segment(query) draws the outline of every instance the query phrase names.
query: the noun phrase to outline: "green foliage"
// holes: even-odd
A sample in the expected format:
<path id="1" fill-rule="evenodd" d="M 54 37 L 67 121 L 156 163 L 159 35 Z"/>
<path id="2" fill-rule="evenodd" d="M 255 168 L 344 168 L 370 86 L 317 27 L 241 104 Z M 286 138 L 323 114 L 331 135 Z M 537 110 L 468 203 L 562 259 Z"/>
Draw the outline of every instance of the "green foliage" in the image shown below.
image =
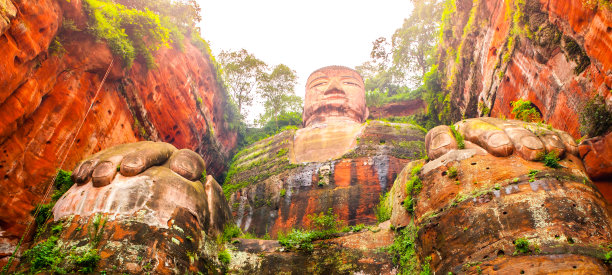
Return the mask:
<path id="1" fill-rule="evenodd" d="M 490 112 L 491 111 L 489 107 L 485 106 L 487 105 L 482 102 L 479 102 L 478 105 L 478 107 L 480 111 L 483 116 L 488 116 Z M 503 73 L 503 71 L 500 71 L 500 73 Z"/>
<path id="2" fill-rule="evenodd" d="M 405 186 L 406 190 L 406 197 L 403 202 L 403 206 L 408 212 L 412 213 L 414 210 L 414 204 L 415 204 L 413 196 L 417 196 L 422 188 L 422 182 L 418 174 L 422 168 L 422 164 L 418 164 L 413 167 L 411 171 L 411 176 Z"/>
<path id="3" fill-rule="evenodd" d="M 312 222 L 312 228 L 325 234 L 332 234 L 337 232 L 338 222 L 337 223 L 338 216 L 333 213 L 333 209 L 329 207 L 327 213 L 323 213 L 308 215 L 308 217 Z"/>
<path id="4" fill-rule="evenodd" d="M 552 168 L 560 168 L 558 153 L 555 151 L 550 151 L 550 152 L 543 154 L 540 157 L 542 161 L 543 163 L 544 161 L 545 166 Z"/>
<path id="5" fill-rule="evenodd" d="M 312 243 L 315 239 L 315 235 L 316 235 L 313 231 L 297 229 L 293 229 L 287 234 L 283 234 L 281 231 L 278 236 L 278 240 L 281 245 L 289 249 L 294 249 L 306 251 L 312 251 L 314 247 Z"/>
<path id="6" fill-rule="evenodd" d="M 98 38 L 106 41 L 114 54 L 122 58 L 124 67 L 130 68 L 133 62 L 136 57 L 143 57 L 149 69 L 155 67 L 155 62 L 151 53 L 163 46 L 169 46 L 170 36 L 168 28 L 162 26 L 160 16 L 149 10 L 129 9 L 122 5 L 102 0 L 85 0 L 83 5 L 89 18 L 89 31 Z"/>
<path id="7" fill-rule="evenodd" d="M 541 121 L 541 115 L 539 111 L 535 108 L 529 100 L 518 99 L 520 100 L 510 102 L 513 108 L 511 112 L 515 117 L 516 119 L 521 120 L 527 122 L 537 122 Z"/>
<path id="8" fill-rule="evenodd" d="M 301 112 L 286 112 L 280 114 L 275 120 L 271 120 L 267 121 L 263 127 L 259 128 L 248 128 L 245 133 L 239 145 L 240 150 L 245 147 L 258 141 L 275 135 L 286 130 L 297 129 L 302 125 L 302 116 Z"/>
<path id="9" fill-rule="evenodd" d="M 92 273 L 96 267 L 101 258 L 99 254 L 97 249 L 91 247 L 86 250 L 81 254 L 70 254 L 70 258 L 78 269 L 79 272 L 86 273 Z"/>
<path id="10" fill-rule="evenodd" d="M 362 230 L 366 227 L 364 224 L 356 224 L 358 225 L 350 226 L 346 226 L 341 229 L 341 232 L 347 233 L 348 232 L 358 232 Z"/>
<path id="11" fill-rule="evenodd" d="M 242 231 L 241 230 L 236 224 L 232 223 L 228 223 L 224 228 L 222 235 L 222 241 L 228 243 L 226 242 L 230 242 L 233 238 L 236 238 L 242 235 Z"/>
<path id="12" fill-rule="evenodd" d="M 394 263 L 398 268 L 398 274 L 403 275 L 414 274 L 418 272 L 419 267 L 417 262 L 417 258 L 415 250 L 415 241 L 417 236 L 418 228 L 414 224 L 410 224 L 399 231 L 396 232 L 393 244 L 388 247 L 388 251 L 391 255 Z"/>
<path id="13" fill-rule="evenodd" d="M 400 102 L 418 99 L 421 97 L 421 90 L 408 91 L 404 91 L 398 92 L 392 95 L 385 91 L 381 91 L 379 89 L 372 90 L 366 91 L 366 103 L 368 107 L 380 107 L 386 104 L 396 102 Z"/>
<path id="14" fill-rule="evenodd" d="M 603 97 L 597 95 L 585 103 L 585 105 L 581 109 L 579 119 L 581 125 L 580 128 L 581 132 L 591 137 L 599 136 L 603 135 L 612 129 L 612 111 L 608 109 L 605 102 Z"/>
<path id="15" fill-rule="evenodd" d="M 458 147 L 458 149 L 465 149 L 465 144 L 463 135 L 456 130 L 455 128 L 456 127 L 451 125 L 449 128 L 450 128 L 457 143 Z"/>
<path id="16" fill-rule="evenodd" d="M 286 189 L 281 189 L 280 192 L 280 196 L 283 197 L 286 195 Z"/>
<path id="17" fill-rule="evenodd" d="M 246 107 L 250 106 L 255 98 L 255 93 L 266 72 L 267 67 L 266 63 L 257 58 L 252 54 L 243 49 L 239 51 L 222 51 L 219 55 L 219 61 L 223 68 L 224 77 L 230 89 L 232 98 L 238 105 L 238 109 L 241 115 L 246 115 Z"/>
<path id="18" fill-rule="evenodd" d="M 532 169 L 530 170 L 529 170 L 528 174 L 530 178 L 529 182 L 534 182 L 536 176 L 539 171 L 539 170 Z"/>
<path id="19" fill-rule="evenodd" d="M 388 193 L 382 194 L 380 196 L 379 204 L 375 207 L 375 212 L 378 222 L 383 222 L 390 219 L 391 218 L 392 206 L 390 206 L 388 201 L 389 193 L 391 192 L 386 192 Z"/>
<path id="20" fill-rule="evenodd" d="M 610 251 L 608 251 L 604 256 L 604 262 L 608 264 L 611 264 L 612 262 L 612 250 Z"/>
<path id="21" fill-rule="evenodd" d="M 35 218 L 35 222 L 37 229 L 38 227 L 38 232 L 42 228 L 46 221 L 51 217 L 52 213 L 52 209 L 55 203 L 56 202 L 49 202 L 51 203 L 43 204 L 38 204 L 31 212 L 31 214 L 35 214 L 37 208 L 39 210 L 38 214 Z"/>
<path id="22" fill-rule="evenodd" d="M 294 70 L 283 64 L 278 64 L 270 73 L 266 73 L 261 76 L 260 84 L 258 88 L 258 93 L 261 97 L 263 101 L 265 110 L 264 112 L 257 121 L 259 125 L 264 125 L 271 121 L 274 121 L 276 127 L 278 128 L 278 122 L 279 118 L 282 114 L 302 111 L 302 101 L 301 97 L 297 96 L 294 91 L 297 83 L 297 76 Z"/>
<path id="23" fill-rule="evenodd" d="M 63 229 L 63 225 L 61 222 L 55 225 L 51 228 L 51 231 L 53 235 L 59 234 Z"/>
<path id="24" fill-rule="evenodd" d="M 56 179 L 54 184 L 55 190 L 51 197 L 52 201 L 56 201 L 66 192 L 67 192 L 74 183 L 72 180 L 71 176 L 72 172 L 71 171 L 61 170 L 61 168 L 58 172 Z"/>
<path id="25" fill-rule="evenodd" d="M 524 238 L 519 238 L 514 241 L 515 248 L 516 250 L 514 253 L 514 255 L 521 254 L 526 254 L 531 252 L 531 250 L 529 247 L 529 242 L 526 238 L 522 237 Z"/>
<path id="26" fill-rule="evenodd" d="M 454 166 L 450 167 L 447 171 L 447 176 L 452 179 L 453 179 L 457 178 L 458 174 L 458 171 L 456 167 Z"/>
<path id="27" fill-rule="evenodd" d="M 423 95 L 423 99 L 427 104 L 427 113 L 423 124 L 421 123 L 425 128 L 430 129 L 441 124 L 450 124 L 450 95 L 445 92 L 442 87 L 441 80 L 437 65 L 433 65 L 430 70 L 424 75 L 423 85 L 419 88 Z"/>
<path id="28" fill-rule="evenodd" d="M 564 36 L 564 39 L 563 39 L 565 47 L 564 48 L 570 60 L 574 61 L 578 65 L 574 68 L 574 72 L 577 76 L 584 71 L 591 63 L 589 58 L 585 51 L 580 46 L 575 40 L 568 36 Z"/>
<path id="29" fill-rule="evenodd" d="M 313 222 L 310 230 L 297 229 L 293 228 L 289 233 L 285 234 L 279 231 L 278 240 L 281 245 L 291 250 L 300 250 L 308 252 L 312 251 L 314 247 L 312 243 L 313 241 L 331 238 L 338 232 L 338 217 L 333 212 L 330 207 L 325 215 L 323 212 L 317 214 L 309 215 L 308 218 Z"/>
<path id="30" fill-rule="evenodd" d="M 102 215 L 103 214 L 96 214 L 92 223 L 92 225 L 89 231 L 91 246 L 96 247 L 101 240 L 103 232 L 107 219 L 107 217 Z"/>
<path id="31" fill-rule="evenodd" d="M 284 148 L 282 149 L 280 149 L 277 153 L 277 157 L 281 157 L 287 154 L 288 153 L 288 149 Z"/>
<path id="32" fill-rule="evenodd" d="M 61 273 L 67 273 L 63 269 L 59 267 L 60 263 L 64 260 L 65 256 L 60 250 L 58 243 L 58 237 L 54 236 L 50 236 L 47 240 L 38 244 L 32 248 L 26 251 L 23 256 L 26 261 L 30 264 L 30 271 L 34 274 L 44 270 L 48 270 L 52 272 Z"/>
<path id="33" fill-rule="evenodd" d="M 223 265 L 225 266 L 229 265 L 231 258 L 231 256 L 227 250 L 222 250 L 224 251 L 219 252 L 218 257 L 219 262 Z"/>
<path id="34" fill-rule="evenodd" d="M 61 42 L 60 38 L 57 35 L 52 41 L 50 45 L 49 46 L 49 53 L 54 56 L 63 56 L 63 55 L 66 51 Z"/>

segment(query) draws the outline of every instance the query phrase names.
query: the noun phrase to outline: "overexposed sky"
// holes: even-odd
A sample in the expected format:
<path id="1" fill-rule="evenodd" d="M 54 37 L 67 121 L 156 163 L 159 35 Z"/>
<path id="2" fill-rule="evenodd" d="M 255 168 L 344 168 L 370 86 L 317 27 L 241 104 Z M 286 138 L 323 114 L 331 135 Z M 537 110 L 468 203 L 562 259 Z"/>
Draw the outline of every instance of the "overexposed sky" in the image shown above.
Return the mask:
<path id="1" fill-rule="evenodd" d="M 202 9 L 202 21 L 200 25 L 203 38 L 209 41 L 214 55 L 218 55 L 221 50 L 238 50 L 243 48 L 271 66 L 283 63 L 297 72 L 298 82 L 295 93 L 303 97 L 306 78 L 313 71 L 326 65 L 340 65 L 354 67 L 368 61 L 373 41 L 380 36 L 390 37 L 397 28 L 401 27 L 404 18 L 408 17 L 412 9 L 412 4 L 409 0 L 397 1 L 387 0 L 369 1 L 355 0 L 351 1 L 327 0 L 292 1 L 268 0 L 198 0 Z"/>

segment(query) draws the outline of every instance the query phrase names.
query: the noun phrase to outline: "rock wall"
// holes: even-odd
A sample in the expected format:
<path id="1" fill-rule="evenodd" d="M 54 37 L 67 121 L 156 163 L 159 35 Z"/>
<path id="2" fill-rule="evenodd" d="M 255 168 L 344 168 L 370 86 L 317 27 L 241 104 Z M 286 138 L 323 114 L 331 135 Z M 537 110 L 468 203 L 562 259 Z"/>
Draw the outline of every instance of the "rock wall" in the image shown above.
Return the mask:
<path id="1" fill-rule="evenodd" d="M 0 258 L 11 253 L 30 219 L 30 212 L 41 199 L 45 190 L 57 169 L 72 170 L 77 162 L 86 156 L 113 145 L 145 139 L 169 142 L 179 148 L 189 148 L 199 153 L 207 161 L 208 173 L 218 177 L 225 170 L 230 153 L 236 145 L 237 132 L 230 130 L 224 115 L 227 97 L 217 80 L 214 67 L 209 56 L 186 40 L 184 50 L 163 48 L 154 53 L 158 68 L 148 70 L 142 61 L 137 60 L 130 70 L 122 69 L 119 57 L 113 56 L 107 45 L 86 33 L 86 15 L 82 12 L 81 1 L 0 1 L 0 77 L 0 149 L 0 210 Z M 60 30 L 70 32 L 61 38 L 64 51 L 51 51 L 49 47 Z M 76 24 L 76 30 L 61 29 L 66 17 Z M 99 87 L 100 92 L 88 116 L 85 115 Z M 106 81 L 101 82 L 112 60 L 113 64 Z M 59 167 L 65 156 L 66 162 Z"/>
<path id="2" fill-rule="evenodd" d="M 569 154 L 561 162 L 562 168 L 552 169 L 539 162 L 529 162 L 515 155 L 505 158 L 479 153 L 476 149 L 451 150 L 437 159 L 426 163 L 417 175 L 423 181 L 423 188 L 419 193 L 410 195 L 415 207 L 411 213 L 395 202 L 403 201 L 407 196 L 403 191 L 409 182 L 407 175 L 417 163 L 411 163 L 402 171 L 395 184 L 391 195 L 393 208 L 390 224 L 396 228 L 410 225 L 412 220 L 417 229 L 415 245 L 416 257 L 414 261 L 422 264 L 427 262 L 436 274 L 494 274 L 566 273 L 609 274 L 610 266 L 605 256 L 610 250 L 608 246 L 612 232 L 609 204 L 589 179 L 579 158 Z"/>
<path id="3" fill-rule="evenodd" d="M 379 107 L 373 106 L 369 107 L 369 119 L 378 119 L 390 117 L 397 117 L 408 116 L 416 114 L 425 111 L 425 102 L 421 99 L 415 99 L 406 101 L 396 102 L 389 103 Z"/>
<path id="4" fill-rule="evenodd" d="M 348 225 L 376 223 L 375 209 L 379 202 L 380 196 L 390 189 L 397 175 L 409 160 L 424 157 L 424 133 L 413 125 L 375 121 L 370 121 L 357 139 L 356 146 L 339 158 L 321 162 L 291 163 L 294 152 L 294 130 L 286 131 L 275 136 L 255 143 L 239 153 L 231 168 L 224 186 L 224 190 L 229 199 L 237 225 L 244 230 L 259 236 L 269 235 L 274 237 L 280 232 L 286 232 L 293 228 L 307 228 L 311 222 L 309 215 L 327 212 L 330 207 L 340 220 L 346 221 Z M 331 142 L 322 138 L 319 142 Z"/>
<path id="5" fill-rule="evenodd" d="M 545 0 L 535 1 L 503 0 L 456 0 L 448 7 L 452 14 L 443 25 L 443 40 L 440 49 L 439 68 L 443 68 L 447 86 L 452 92 L 451 103 L 454 108 L 452 115 L 455 121 L 464 117 L 489 116 L 500 116 L 511 117 L 511 102 L 522 98 L 530 100 L 541 112 L 545 121 L 554 127 L 568 132 L 576 138 L 580 137 L 578 117 L 582 104 L 596 93 L 605 96 L 609 105 L 612 99 L 612 59 L 609 54 L 612 47 L 612 10 L 604 5 L 586 5 L 582 0 L 554 1 Z"/>

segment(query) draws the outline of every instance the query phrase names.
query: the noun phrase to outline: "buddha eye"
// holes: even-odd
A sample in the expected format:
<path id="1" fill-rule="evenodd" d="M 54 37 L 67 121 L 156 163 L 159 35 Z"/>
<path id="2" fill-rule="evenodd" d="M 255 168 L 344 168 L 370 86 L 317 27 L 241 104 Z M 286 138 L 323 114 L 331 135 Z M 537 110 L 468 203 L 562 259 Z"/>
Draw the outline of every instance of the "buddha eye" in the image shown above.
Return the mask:
<path id="1" fill-rule="evenodd" d="M 327 84 L 327 82 L 321 82 L 314 84 L 312 87 L 312 88 L 320 86 Z"/>
<path id="2" fill-rule="evenodd" d="M 344 82 L 344 84 L 349 85 L 356 86 L 360 86 L 358 84 L 353 82 L 347 81 L 348 82 Z"/>

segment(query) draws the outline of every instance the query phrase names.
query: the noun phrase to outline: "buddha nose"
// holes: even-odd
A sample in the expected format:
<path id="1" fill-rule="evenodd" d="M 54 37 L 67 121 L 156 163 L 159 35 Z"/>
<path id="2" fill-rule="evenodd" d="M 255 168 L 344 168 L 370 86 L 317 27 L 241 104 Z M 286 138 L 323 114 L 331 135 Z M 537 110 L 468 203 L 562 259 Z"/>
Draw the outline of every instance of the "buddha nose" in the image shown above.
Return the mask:
<path id="1" fill-rule="evenodd" d="M 328 86 L 324 94 L 339 93 L 344 94 L 341 84 L 338 80 L 333 79 Z"/>

